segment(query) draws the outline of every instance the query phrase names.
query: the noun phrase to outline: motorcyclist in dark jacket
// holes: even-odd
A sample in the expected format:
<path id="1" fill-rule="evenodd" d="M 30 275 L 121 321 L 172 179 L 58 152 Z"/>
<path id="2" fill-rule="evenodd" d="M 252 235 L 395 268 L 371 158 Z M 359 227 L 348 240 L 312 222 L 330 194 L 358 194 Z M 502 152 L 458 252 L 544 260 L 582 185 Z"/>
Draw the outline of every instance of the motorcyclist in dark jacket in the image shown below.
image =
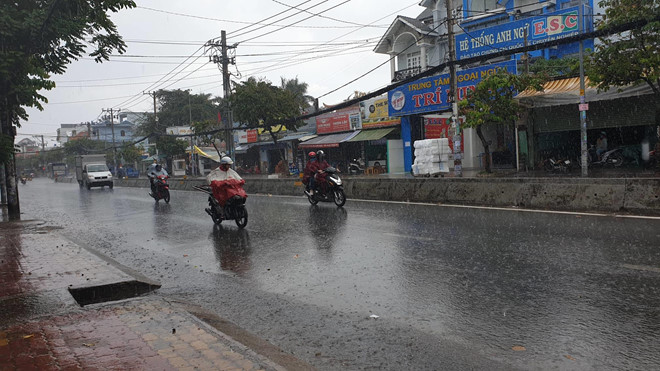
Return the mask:
<path id="1" fill-rule="evenodd" d="M 314 194 L 315 179 L 315 175 L 319 168 L 319 164 L 316 159 L 317 154 L 312 151 L 308 153 L 309 159 L 305 167 L 303 174 L 303 182 L 306 186 L 306 192 L 309 196 Z"/>

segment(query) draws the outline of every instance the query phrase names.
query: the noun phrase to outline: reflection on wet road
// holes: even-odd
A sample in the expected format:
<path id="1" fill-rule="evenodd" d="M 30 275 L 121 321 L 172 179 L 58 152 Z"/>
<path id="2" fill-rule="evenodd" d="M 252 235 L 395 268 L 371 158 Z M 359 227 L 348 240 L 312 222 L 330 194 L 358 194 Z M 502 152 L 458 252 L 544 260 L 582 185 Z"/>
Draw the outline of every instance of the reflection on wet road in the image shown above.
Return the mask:
<path id="1" fill-rule="evenodd" d="M 384 368 L 389 369 L 514 369 L 585 369 L 651 369 L 660 367 L 660 271 L 660 220 L 649 220 L 440 207 L 436 206 L 361 202 L 349 199 L 344 209 L 329 204 L 312 206 L 303 198 L 250 195 L 247 203 L 251 221 L 243 231 L 230 221 L 215 227 L 205 211 L 206 197 L 203 193 L 173 191 L 171 204 L 154 203 L 145 189 L 121 188 L 85 191 L 72 184 L 56 184 L 40 179 L 21 189 L 22 210 L 29 218 L 40 218 L 63 228 L 70 237 L 164 283 L 160 293 L 203 306 L 322 369 Z"/>

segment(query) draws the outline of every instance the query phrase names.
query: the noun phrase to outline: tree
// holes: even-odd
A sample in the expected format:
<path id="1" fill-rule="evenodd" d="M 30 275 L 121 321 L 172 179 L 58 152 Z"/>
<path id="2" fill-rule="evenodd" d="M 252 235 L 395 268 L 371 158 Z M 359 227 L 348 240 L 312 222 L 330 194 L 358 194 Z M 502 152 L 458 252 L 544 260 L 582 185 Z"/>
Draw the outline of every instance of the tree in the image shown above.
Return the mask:
<path id="1" fill-rule="evenodd" d="M 646 83 L 652 89 L 655 103 L 655 124 L 660 126 L 660 52 L 660 3 L 656 0 L 602 0 L 598 4 L 605 9 L 605 17 L 597 23 L 598 30 L 605 30 L 625 24 L 638 21 L 648 22 L 643 26 L 635 28 L 629 31 L 609 37 L 601 38 L 602 43 L 597 45 L 587 68 L 587 74 L 591 82 L 596 84 L 598 89 L 606 91 L 612 87 L 620 87 L 632 84 Z"/>
<path id="2" fill-rule="evenodd" d="M 513 98 L 518 92 L 530 88 L 538 91 L 542 91 L 543 78 L 526 75 L 517 75 L 501 70 L 496 73 L 487 77 L 477 84 L 474 91 L 468 91 L 467 98 L 459 102 L 460 113 L 465 116 L 464 127 L 475 128 L 484 148 L 485 156 L 485 171 L 491 173 L 490 160 L 489 142 L 485 138 L 482 131 L 482 125 L 502 124 L 512 125 L 517 117 L 525 108 L 519 105 Z"/>
<path id="3" fill-rule="evenodd" d="M 67 65 L 81 57 L 85 52 L 86 45 L 90 45 L 94 48 L 90 54 L 98 63 L 108 59 L 113 51 L 123 53 L 126 47 L 117 30 L 107 13 L 137 6 L 132 0 L 33 0 L 29 1 L 4 1 L 0 3 L 0 74 L 0 132 L 14 141 L 15 135 L 15 127 L 20 127 L 20 120 L 27 120 L 26 107 L 33 107 L 43 110 L 42 103 L 47 103 L 47 99 L 40 94 L 40 90 L 50 90 L 55 87 L 55 83 L 49 79 L 51 74 L 61 74 L 65 72 Z M 10 160 L 4 162 L 7 188 L 9 218 L 20 219 L 20 209 L 16 184 L 16 174 L 13 154 L 9 151 Z M 3 153 L 0 157 L 7 156 L 5 145 L 0 148 Z"/>
<path id="4" fill-rule="evenodd" d="M 547 59 L 541 58 L 537 59 L 530 67 L 530 73 L 537 75 L 545 75 L 551 78 L 563 78 L 579 76 L 579 59 L 572 57 L 566 57 L 561 59 L 557 58 Z"/>
<path id="5" fill-rule="evenodd" d="M 129 164 L 134 165 L 138 160 L 142 159 L 141 158 L 143 150 L 142 146 L 138 145 L 134 145 L 126 145 L 122 147 L 118 152 L 119 156 L 123 159 L 123 164 Z"/>
<path id="6" fill-rule="evenodd" d="M 167 167 L 168 169 L 172 169 L 172 159 L 173 157 L 182 155 L 186 153 L 186 149 L 188 146 L 188 142 L 176 138 L 171 136 L 160 136 L 156 142 L 156 147 L 160 154 L 166 155 Z"/>
<path id="7" fill-rule="evenodd" d="M 229 99 L 234 118 L 239 123 L 240 127 L 249 128 L 260 128 L 269 133 L 275 142 L 277 142 L 277 134 L 283 129 L 294 131 L 305 123 L 292 120 L 300 114 L 300 106 L 292 92 L 272 85 L 269 81 L 262 79 L 258 80 L 252 77 L 245 82 L 236 84 L 233 93 Z"/>
<path id="8" fill-rule="evenodd" d="M 297 77 L 293 79 L 287 79 L 281 76 L 281 88 L 292 93 L 297 106 L 300 108 L 300 112 L 304 112 L 305 110 L 309 108 L 314 100 L 314 97 L 307 94 L 308 84 L 303 82 L 299 82 Z"/>
<path id="9" fill-rule="evenodd" d="M 82 155 L 102 152 L 106 150 L 104 142 L 97 141 L 86 138 L 78 138 L 80 139 L 70 140 L 65 143 L 62 148 L 63 148 L 65 154 L 70 157 L 74 157 L 78 155 Z"/>

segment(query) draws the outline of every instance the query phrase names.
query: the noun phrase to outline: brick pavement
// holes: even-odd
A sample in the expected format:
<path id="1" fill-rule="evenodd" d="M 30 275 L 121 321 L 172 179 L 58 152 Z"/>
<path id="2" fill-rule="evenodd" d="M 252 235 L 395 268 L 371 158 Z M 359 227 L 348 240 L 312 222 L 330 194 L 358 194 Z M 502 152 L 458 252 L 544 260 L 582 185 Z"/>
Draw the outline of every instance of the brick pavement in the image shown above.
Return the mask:
<path id="1" fill-rule="evenodd" d="M 284 369 L 201 321 L 178 305 L 153 294 L 141 297 L 80 307 L 66 288 L 92 286 L 136 279 L 130 273 L 76 245 L 50 228 L 36 221 L 29 222 L 0 222 L 0 371 L 21 370 L 271 370 Z"/>

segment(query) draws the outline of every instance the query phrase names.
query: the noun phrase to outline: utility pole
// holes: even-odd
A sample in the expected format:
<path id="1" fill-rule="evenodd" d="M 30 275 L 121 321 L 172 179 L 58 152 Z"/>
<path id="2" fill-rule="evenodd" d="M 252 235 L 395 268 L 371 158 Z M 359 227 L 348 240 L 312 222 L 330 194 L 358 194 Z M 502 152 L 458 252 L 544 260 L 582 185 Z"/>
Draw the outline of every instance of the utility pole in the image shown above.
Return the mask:
<path id="1" fill-rule="evenodd" d="M 580 38 L 579 47 L 579 62 L 580 84 L 580 105 L 579 103 L 581 147 L 581 176 L 586 177 L 588 176 L 588 162 L 587 158 L 588 154 L 587 141 L 587 126 L 586 115 L 588 106 L 585 102 L 585 82 L 583 60 L 583 42 Z M 584 20 L 583 1 L 579 2 L 578 12 L 579 32 L 583 34 L 584 28 Z"/>
<path id="2" fill-rule="evenodd" d="M 108 112 L 110 113 L 111 123 L 112 141 L 113 149 L 113 166 L 114 172 L 116 175 L 117 169 L 117 158 L 115 142 L 114 121 L 114 113 L 118 113 L 122 110 L 119 109 L 115 111 L 113 108 L 109 108 L 111 109 L 105 109 L 101 110 L 104 112 Z"/>
<path id="3" fill-rule="evenodd" d="M 225 105 L 228 105 L 228 100 L 231 94 L 230 73 L 228 68 L 229 64 L 235 64 L 235 57 L 228 57 L 228 50 L 236 48 L 236 45 L 228 46 L 226 39 L 226 30 L 221 30 L 221 40 L 219 44 L 214 40 L 209 41 L 205 46 L 212 48 L 216 54 L 209 56 L 209 61 L 221 65 L 223 78 L 223 89 Z M 233 148 L 233 116 L 230 107 L 228 107 L 222 116 L 224 119 L 224 124 L 227 142 L 227 151 L 230 156 L 234 157 Z M 220 48 L 220 54 L 218 57 L 217 52 Z"/>
<path id="4" fill-rule="evenodd" d="M 144 94 L 152 96 L 153 100 L 154 119 L 155 121 L 156 126 L 158 126 L 158 122 L 157 109 L 157 103 L 156 101 L 157 97 L 156 92 L 143 92 L 143 96 Z M 156 154 L 158 154 L 158 150 L 156 147 Z M 150 139 L 149 142 L 150 143 L 151 143 Z"/>
<path id="5" fill-rule="evenodd" d="M 43 173 L 43 170 L 46 164 L 45 163 L 45 144 L 44 137 L 42 134 L 41 136 L 42 149 L 41 156 L 41 169 L 40 169 Z"/>
<path id="6" fill-rule="evenodd" d="M 454 161 L 454 175 L 457 177 L 462 177 L 462 159 L 461 136 L 460 125 L 458 119 L 458 96 L 456 72 L 456 66 L 454 62 L 456 61 L 455 39 L 454 38 L 453 25 L 455 17 L 452 1 L 450 0 L 446 0 L 447 16 L 448 42 L 450 71 L 450 89 L 448 97 L 452 104 L 452 126 L 454 129 L 455 133 L 452 139 L 453 143 Z"/>

